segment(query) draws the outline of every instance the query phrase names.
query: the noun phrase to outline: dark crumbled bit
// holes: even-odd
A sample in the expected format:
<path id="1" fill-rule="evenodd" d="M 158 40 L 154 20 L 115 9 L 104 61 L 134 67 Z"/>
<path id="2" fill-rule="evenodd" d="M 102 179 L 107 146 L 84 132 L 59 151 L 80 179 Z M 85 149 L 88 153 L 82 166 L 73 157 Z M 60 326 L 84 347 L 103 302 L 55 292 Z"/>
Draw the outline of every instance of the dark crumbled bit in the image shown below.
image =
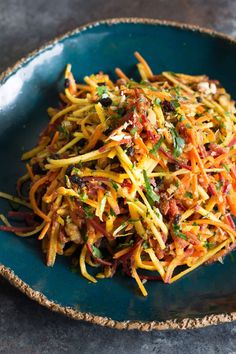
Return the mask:
<path id="1" fill-rule="evenodd" d="M 128 148 L 127 151 L 127 155 L 130 156 L 134 156 L 135 152 L 135 150 L 133 146 L 132 146 Z"/>
<path id="2" fill-rule="evenodd" d="M 69 177 L 71 183 L 77 184 L 78 186 L 82 188 L 83 187 L 86 185 L 82 178 L 76 175 L 73 175 Z"/>
<path id="3" fill-rule="evenodd" d="M 199 96 L 197 96 L 196 99 L 198 103 L 201 103 L 202 102 L 202 98 Z"/>
<path id="4" fill-rule="evenodd" d="M 65 88 L 69 88 L 70 84 L 70 81 L 67 77 L 64 82 L 64 86 Z"/>
<path id="5" fill-rule="evenodd" d="M 161 105 L 162 107 L 165 112 L 173 112 L 175 111 L 175 107 L 172 102 L 165 100 L 163 101 L 162 101 Z"/>
<path id="6" fill-rule="evenodd" d="M 98 140 L 94 148 L 97 149 L 98 149 L 104 146 L 104 142 L 102 140 Z"/>
<path id="7" fill-rule="evenodd" d="M 175 163 L 169 162 L 167 165 L 168 169 L 172 172 L 174 172 L 178 170 L 179 170 L 179 166 Z"/>
<path id="8" fill-rule="evenodd" d="M 46 171 L 40 166 L 39 162 L 37 162 L 32 165 L 32 170 L 34 175 L 41 175 L 46 173 Z"/>
<path id="9" fill-rule="evenodd" d="M 99 101 L 102 105 L 103 107 L 107 107 L 111 106 L 112 102 L 111 98 L 109 97 L 103 97 L 105 98 L 101 98 Z"/>
<path id="10" fill-rule="evenodd" d="M 75 166 L 73 165 L 71 165 L 67 167 L 65 174 L 69 176 L 71 175 L 72 171 Z"/>
<path id="11" fill-rule="evenodd" d="M 85 146 L 83 145 L 85 145 L 87 140 L 84 138 L 82 138 L 76 145 L 76 146 L 81 148 Z"/>
<path id="12" fill-rule="evenodd" d="M 110 134 L 113 130 L 113 129 L 111 126 L 107 128 L 104 132 L 105 135 L 107 136 L 111 135 Z"/>
<path id="13" fill-rule="evenodd" d="M 179 224 L 181 217 L 181 216 L 182 215 L 179 214 L 175 215 L 173 222 L 175 224 Z"/>
<path id="14" fill-rule="evenodd" d="M 210 143 L 206 143 L 204 146 L 206 151 L 209 151 L 210 149 Z"/>
<path id="15" fill-rule="evenodd" d="M 117 109 L 117 113 L 119 117 L 121 117 L 126 113 L 126 109 L 123 107 L 121 107 Z"/>
<path id="16" fill-rule="evenodd" d="M 96 84 L 99 86 L 106 86 L 106 83 L 104 82 L 100 82 Z"/>
<path id="17" fill-rule="evenodd" d="M 161 185 L 163 181 L 163 178 L 158 176 L 159 177 L 155 177 L 154 179 L 157 187 Z"/>
<path id="18" fill-rule="evenodd" d="M 60 159 L 60 155 L 56 153 L 53 154 L 52 155 L 51 153 L 50 158 L 55 160 Z"/>
<path id="19" fill-rule="evenodd" d="M 48 164 L 48 162 L 47 158 L 44 158 L 42 162 L 42 165 L 44 165 Z"/>

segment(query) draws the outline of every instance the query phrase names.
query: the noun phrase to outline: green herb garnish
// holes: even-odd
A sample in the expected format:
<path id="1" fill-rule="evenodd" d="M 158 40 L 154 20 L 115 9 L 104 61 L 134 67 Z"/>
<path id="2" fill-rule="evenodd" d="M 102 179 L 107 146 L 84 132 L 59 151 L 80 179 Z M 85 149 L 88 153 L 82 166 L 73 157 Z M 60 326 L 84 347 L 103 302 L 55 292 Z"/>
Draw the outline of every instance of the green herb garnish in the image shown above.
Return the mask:
<path id="1" fill-rule="evenodd" d="M 161 137 L 156 144 L 155 143 L 153 147 L 150 151 L 150 153 L 154 155 L 155 157 L 157 153 L 157 152 L 160 148 L 162 143 L 163 143 L 164 139 L 165 138 Z"/>
<path id="2" fill-rule="evenodd" d="M 171 100 L 171 104 L 173 105 L 175 109 L 179 107 L 180 107 L 180 105 L 178 101 L 179 100 Z"/>
<path id="3" fill-rule="evenodd" d="M 187 236 L 181 232 L 182 229 L 180 225 L 178 224 L 174 224 L 176 223 L 172 224 L 172 228 L 175 235 L 187 241 Z"/>
<path id="4" fill-rule="evenodd" d="M 117 216 L 117 215 L 113 209 L 114 208 L 110 208 L 110 215 L 113 216 Z"/>
<path id="5" fill-rule="evenodd" d="M 224 163 L 222 164 L 225 169 L 229 174 L 230 171 L 230 167 Z"/>
<path id="6" fill-rule="evenodd" d="M 193 194 L 192 193 L 187 191 L 184 195 L 184 197 L 188 198 L 193 199 Z"/>
<path id="7" fill-rule="evenodd" d="M 86 192 L 84 191 L 82 191 L 81 195 L 80 193 L 80 198 L 82 201 L 86 201 L 88 198 L 88 196 Z M 79 194 L 80 189 L 78 192 Z"/>
<path id="8" fill-rule="evenodd" d="M 132 223 L 130 224 L 135 223 L 141 220 L 139 219 L 128 219 L 128 223 Z"/>
<path id="9" fill-rule="evenodd" d="M 98 248 L 96 246 L 92 245 L 92 253 L 94 257 L 98 258 L 102 258 L 102 254 Z"/>
<path id="10" fill-rule="evenodd" d="M 205 241 L 204 243 L 204 247 L 205 247 L 209 250 L 213 248 L 214 248 L 215 244 L 216 243 L 210 243 L 212 242 Z"/>
<path id="11" fill-rule="evenodd" d="M 90 206 L 86 205 L 85 206 L 84 204 L 83 209 L 85 213 L 86 218 L 87 218 L 89 219 L 94 217 L 94 213 L 92 208 Z"/>
<path id="12" fill-rule="evenodd" d="M 147 249 L 151 247 L 150 246 L 148 242 L 149 241 L 144 241 L 143 244 L 143 249 Z"/>
<path id="13" fill-rule="evenodd" d="M 178 189 L 180 185 L 180 184 L 178 180 L 175 180 L 175 185 Z"/>
<path id="14" fill-rule="evenodd" d="M 112 187 L 116 190 L 114 191 L 118 191 L 119 186 L 118 185 L 118 184 L 113 181 L 110 183 L 112 183 Z"/>
<path id="15" fill-rule="evenodd" d="M 161 102 L 161 101 L 159 98 L 155 98 L 154 101 L 153 101 L 156 106 L 160 106 Z"/>
<path id="16" fill-rule="evenodd" d="M 216 183 L 216 187 L 217 191 L 221 191 L 220 190 L 223 185 L 223 182 L 221 181 L 219 181 Z"/>
<path id="17" fill-rule="evenodd" d="M 174 155 L 175 157 L 179 157 L 182 154 L 185 143 L 184 139 L 181 138 L 178 133 L 176 129 L 174 128 L 172 128 L 171 131 L 173 141 L 174 149 Z"/>
<path id="18" fill-rule="evenodd" d="M 97 93 L 99 97 L 103 97 L 101 96 L 106 93 L 107 95 L 107 87 L 103 85 L 99 86 L 96 88 Z"/>
<path id="19" fill-rule="evenodd" d="M 57 129 L 61 134 L 64 138 L 68 139 L 70 135 L 70 134 L 66 127 L 62 126 L 63 125 L 59 125 L 57 128 Z"/>
<path id="20" fill-rule="evenodd" d="M 137 127 L 133 127 L 130 131 L 130 133 L 133 137 L 135 135 L 138 129 Z"/>
<path id="21" fill-rule="evenodd" d="M 145 170 L 143 171 L 144 183 L 147 195 L 147 198 L 150 204 L 153 205 L 155 201 L 156 202 L 159 202 L 160 198 L 160 196 L 155 193 L 147 175 L 147 173 Z"/>
<path id="22" fill-rule="evenodd" d="M 135 240 L 130 240 L 130 241 L 125 243 L 121 243 L 117 246 L 117 250 L 120 250 L 118 249 L 129 247 L 133 245 L 134 241 Z"/>
<path id="23" fill-rule="evenodd" d="M 181 87 L 179 86 L 175 86 L 177 87 L 173 87 L 173 91 L 176 93 L 176 97 L 179 98 L 180 98 L 180 91 Z"/>

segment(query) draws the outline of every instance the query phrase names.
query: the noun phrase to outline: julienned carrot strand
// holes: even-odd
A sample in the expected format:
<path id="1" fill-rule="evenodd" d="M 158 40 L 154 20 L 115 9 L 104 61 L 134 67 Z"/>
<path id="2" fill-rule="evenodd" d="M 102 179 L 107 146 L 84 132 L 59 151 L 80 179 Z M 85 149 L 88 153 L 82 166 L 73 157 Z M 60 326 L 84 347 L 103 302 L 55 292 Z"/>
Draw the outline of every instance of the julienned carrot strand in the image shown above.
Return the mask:
<path id="1" fill-rule="evenodd" d="M 47 222 L 50 222 L 50 218 L 40 210 L 37 204 L 36 200 L 35 195 L 39 187 L 47 183 L 48 181 L 48 176 L 46 176 L 39 179 L 39 180 L 34 183 L 30 189 L 29 193 L 29 197 L 31 205 L 35 213 L 36 214 L 41 217 L 41 218 Z"/>
<path id="2" fill-rule="evenodd" d="M 134 52 L 138 62 L 137 67 L 142 79 L 137 81 L 132 80 L 120 69 L 115 70 L 119 78 L 115 84 L 103 71 L 84 77 L 84 83 L 77 83 L 72 73 L 72 66 L 68 64 L 65 71 L 65 90 L 60 95 L 60 106 L 48 109 L 50 123 L 40 136 L 38 145 L 22 155 L 22 159 L 27 161 L 26 165 L 27 173 L 19 181 L 17 186 L 18 198 L 0 191 L 0 196 L 12 203 L 14 208 L 20 205 L 33 209 L 33 213 L 17 211 L 9 214 L 10 222 L 2 215 L 0 219 L 6 225 L 0 225 L 0 230 L 14 231 L 16 235 L 23 237 L 39 234 L 49 267 L 54 265 L 57 254 L 68 256 L 73 254 L 73 267 L 79 267 L 83 276 L 90 282 L 97 282 L 96 278 L 111 278 L 121 266 L 126 275 L 134 278 L 142 294 L 147 297 L 144 281 L 157 280 L 172 283 L 204 263 L 224 256 L 235 242 L 236 232 L 231 214 L 236 216 L 236 156 L 235 141 L 236 121 L 232 100 L 223 88 L 203 75 L 195 76 L 165 72 L 156 76 L 140 53 Z M 25 222 L 29 227 L 20 230 L 14 225 L 15 221 Z M 97 269 L 97 276 L 89 275 L 86 264 Z M 153 270 L 155 275 L 143 274 Z M 27 182 L 31 182 L 27 193 Z M 183 265 L 187 270 L 179 271 Z"/>
<path id="3" fill-rule="evenodd" d="M 59 131 L 56 131 L 50 144 L 51 147 L 52 145 L 53 147 L 54 143 L 55 145 L 58 140 L 60 133 L 59 135 Z"/>
<path id="4" fill-rule="evenodd" d="M 127 81 L 129 81 L 129 79 L 123 72 L 120 68 L 116 68 L 115 71 L 118 76 L 123 79 Z"/>
<path id="5" fill-rule="evenodd" d="M 206 185 L 210 184 L 209 183 L 209 179 L 205 170 L 204 166 L 200 157 L 195 146 L 193 146 L 193 151 L 195 155 L 197 162 L 202 173 L 202 176 Z"/>

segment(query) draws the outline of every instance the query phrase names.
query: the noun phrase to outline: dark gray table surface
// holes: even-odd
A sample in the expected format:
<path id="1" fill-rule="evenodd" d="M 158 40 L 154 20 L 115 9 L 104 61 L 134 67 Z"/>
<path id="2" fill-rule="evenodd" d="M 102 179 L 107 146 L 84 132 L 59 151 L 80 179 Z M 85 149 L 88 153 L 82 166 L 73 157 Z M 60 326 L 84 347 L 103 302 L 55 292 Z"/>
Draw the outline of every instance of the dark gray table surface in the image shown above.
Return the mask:
<path id="1" fill-rule="evenodd" d="M 169 331 L 142 333 L 137 331 L 118 331 L 72 320 L 58 314 L 53 313 L 27 298 L 5 281 L 0 278 L 0 353 L 41 353 L 118 353 L 175 353 L 208 353 L 221 353 L 236 354 L 236 323 L 227 324 L 202 329 L 181 331 Z M 236 1 L 232 0 L 111 0 L 104 1 L 94 0 L 0 0 L 0 72 L 4 70 L 26 54 L 51 39 L 87 22 L 112 17 L 149 17 L 179 21 L 196 24 L 218 30 L 236 37 Z"/>

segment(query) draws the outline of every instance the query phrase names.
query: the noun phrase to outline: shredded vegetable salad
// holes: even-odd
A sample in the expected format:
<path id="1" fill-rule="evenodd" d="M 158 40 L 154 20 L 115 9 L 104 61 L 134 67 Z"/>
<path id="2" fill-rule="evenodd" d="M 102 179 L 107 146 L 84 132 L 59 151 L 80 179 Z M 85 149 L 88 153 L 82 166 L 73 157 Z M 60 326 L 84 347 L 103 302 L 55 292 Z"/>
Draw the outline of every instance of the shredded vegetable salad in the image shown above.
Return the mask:
<path id="1" fill-rule="evenodd" d="M 60 107 L 48 109 L 50 120 L 46 129 L 41 133 L 37 146 L 23 155 L 22 160 L 26 161 L 26 174 L 17 181 L 18 198 L 2 192 L 0 196 L 23 206 L 21 211 L 10 211 L 7 218 L 0 214 L 2 223 L 0 230 L 10 231 L 21 237 L 37 236 L 41 242 L 48 266 L 53 266 L 57 255 L 72 256 L 73 265 L 79 269 L 84 277 L 94 283 L 100 278 L 110 278 L 120 269 L 127 275 L 134 278 L 142 294 L 147 295 L 145 281 L 154 280 L 172 283 L 203 264 L 219 260 L 235 247 L 236 230 L 232 215 L 236 217 L 236 121 L 234 101 L 218 81 L 209 79 L 206 75 L 196 76 L 167 72 L 155 76 L 143 57 L 136 51 L 137 67 L 141 77 L 140 83 L 129 78 L 119 69 L 115 69 L 118 79 L 115 83 L 103 72 L 85 77 L 82 84 L 76 82 L 71 71 L 71 65 L 67 65 L 65 73 L 65 90 L 60 95 Z M 26 183 L 30 186 L 27 195 L 22 192 Z M 90 271 L 89 266 L 96 268 L 96 275 Z"/>

